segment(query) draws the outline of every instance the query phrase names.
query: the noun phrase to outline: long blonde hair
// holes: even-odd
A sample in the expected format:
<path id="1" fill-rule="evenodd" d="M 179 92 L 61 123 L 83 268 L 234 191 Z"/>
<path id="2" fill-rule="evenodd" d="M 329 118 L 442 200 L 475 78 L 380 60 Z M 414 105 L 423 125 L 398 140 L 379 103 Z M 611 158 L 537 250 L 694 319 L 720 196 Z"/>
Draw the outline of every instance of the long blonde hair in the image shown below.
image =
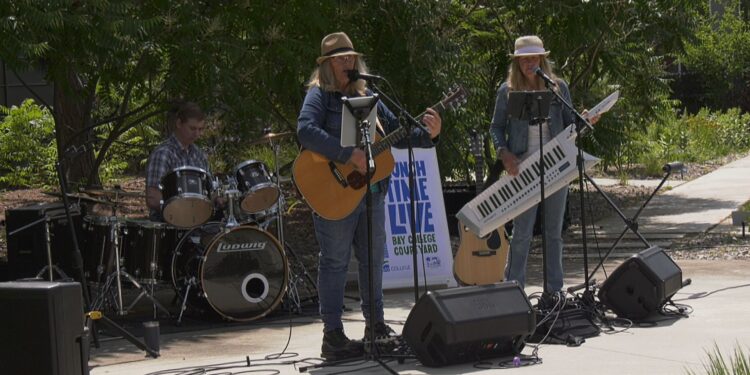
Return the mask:
<path id="1" fill-rule="evenodd" d="M 319 87 L 325 91 L 332 92 L 339 91 L 339 90 L 333 70 L 331 66 L 331 58 L 328 58 L 319 64 L 314 70 L 311 75 L 307 85 L 308 89 L 315 87 Z M 366 95 L 366 81 L 362 80 L 357 80 L 356 82 L 348 84 L 346 88 L 346 92 L 343 92 L 344 95 L 352 95 L 356 93 L 360 95 Z M 355 56 L 355 63 L 354 68 L 361 73 L 368 73 L 367 67 L 362 57 L 363 56 Z"/>
<path id="2" fill-rule="evenodd" d="M 540 90 L 544 90 L 545 86 L 543 80 L 536 76 L 532 82 L 529 81 L 523 73 L 518 58 L 513 58 L 508 69 L 508 76 L 507 80 L 509 91 Z M 552 63 L 545 57 L 547 56 L 540 55 L 540 67 L 544 73 L 554 81 L 558 81 L 558 77 L 552 72 Z M 557 86 L 553 89 L 557 90 Z"/>

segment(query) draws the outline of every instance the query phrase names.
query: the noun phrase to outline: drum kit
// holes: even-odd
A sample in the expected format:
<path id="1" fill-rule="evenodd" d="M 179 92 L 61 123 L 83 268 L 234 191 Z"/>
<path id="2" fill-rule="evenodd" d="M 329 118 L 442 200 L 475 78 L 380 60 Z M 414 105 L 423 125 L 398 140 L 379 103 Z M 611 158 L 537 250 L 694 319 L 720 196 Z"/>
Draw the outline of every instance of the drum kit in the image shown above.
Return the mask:
<path id="1" fill-rule="evenodd" d="M 304 269 L 290 267 L 287 253 L 296 258 L 290 247 L 284 245 L 283 220 L 285 201 L 280 184 L 278 165 L 279 144 L 275 141 L 294 133 L 269 133 L 252 143 L 270 143 L 274 151 L 275 174 L 271 174 L 263 161 L 247 160 L 236 165 L 228 175 L 218 179 L 200 168 L 185 166 L 174 169 L 163 177 L 159 187 L 162 194 L 161 213 L 165 222 L 119 218 L 113 206 L 111 216 L 87 216 L 84 220 L 85 245 L 83 252 L 85 278 L 99 291 L 93 307 L 114 306 L 120 314 L 126 314 L 144 297 L 152 301 L 155 318 L 159 309 L 169 316 L 169 312 L 155 297 L 155 286 L 173 287 L 181 306 L 177 322 L 181 323 L 184 311 L 192 310 L 198 313 L 215 313 L 226 320 L 247 321 L 258 319 L 273 311 L 286 295 L 300 309 L 296 283 L 305 277 L 315 285 Z M 140 290 L 140 295 L 126 308 L 123 304 L 123 283 Z M 269 227 L 275 222 L 276 235 L 270 234 Z M 106 191 L 110 196 L 125 191 Z M 213 221 L 217 216 L 224 217 L 219 221 Z"/>

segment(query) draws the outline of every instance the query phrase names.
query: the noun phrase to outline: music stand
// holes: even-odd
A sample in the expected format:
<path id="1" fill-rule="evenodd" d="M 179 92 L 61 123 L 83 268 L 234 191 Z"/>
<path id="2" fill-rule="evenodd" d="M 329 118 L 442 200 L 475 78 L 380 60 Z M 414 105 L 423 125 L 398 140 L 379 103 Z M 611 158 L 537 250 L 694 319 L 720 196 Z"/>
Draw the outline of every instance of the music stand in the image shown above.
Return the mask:
<path id="1" fill-rule="evenodd" d="M 359 127 L 361 121 L 366 121 L 369 125 L 369 135 L 370 139 L 375 139 L 377 112 L 374 107 L 379 100 L 378 94 L 373 94 L 372 96 L 358 97 L 351 98 L 347 97 L 342 98 L 343 103 L 340 139 L 340 143 L 342 147 L 360 146 L 364 144 Z"/>
<path id="2" fill-rule="evenodd" d="M 529 126 L 540 126 L 547 122 L 552 94 L 548 91 L 511 91 L 509 95 L 507 109 L 509 118 L 524 121 L 528 121 Z M 539 130 L 539 176 L 540 196 L 541 200 L 537 209 L 541 210 L 540 221 L 540 227 L 542 235 L 543 290 L 545 296 L 549 293 L 547 282 L 547 250 L 545 234 L 545 173 L 544 148 L 543 132 L 541 128 Z"/>

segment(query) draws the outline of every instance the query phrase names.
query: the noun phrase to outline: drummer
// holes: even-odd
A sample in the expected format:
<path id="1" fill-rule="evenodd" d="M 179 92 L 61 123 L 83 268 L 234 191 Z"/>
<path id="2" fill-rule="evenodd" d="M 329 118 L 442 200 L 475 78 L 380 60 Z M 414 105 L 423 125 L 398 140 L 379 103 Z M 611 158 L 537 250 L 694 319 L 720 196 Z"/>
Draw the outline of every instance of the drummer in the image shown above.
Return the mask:
<path id="1" fill-rule="evenodd" d="M 172 135 L 153 150 L 148 159 L 146 170 L 146 203 L 149 209 L 149 218 L 153 221 L 164 221 L 161 212 L 161 204 L 162 196 L 159 186 L 160 181 L 166 174 L 179 167 L 188 166 L 200 168 L 210 173 L 206 154 L 195 143 L 205 131 L 205 114 L 197 104 L 192 102 L 180 102 L 170 110 L 168 118 L 170 124 L 174 124 Z"/>

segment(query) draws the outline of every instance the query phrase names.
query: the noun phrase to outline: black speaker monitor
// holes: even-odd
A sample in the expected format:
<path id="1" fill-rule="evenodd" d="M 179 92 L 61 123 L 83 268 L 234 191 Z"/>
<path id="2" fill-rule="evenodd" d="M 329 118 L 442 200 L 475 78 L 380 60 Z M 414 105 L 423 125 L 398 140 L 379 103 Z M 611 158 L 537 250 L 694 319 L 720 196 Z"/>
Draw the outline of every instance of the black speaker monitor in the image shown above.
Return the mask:
<path id="1" fill-rule="evenodd" d="M 87 356 L 88 350 L 88 341 L 84 333 L 83 308 L 81 286 L 75 282 L 65 282 L 20 281 L 0 283 L 0 338 L 0 360 L 1 365 L 0 372 L 10 374 L 46 374 L 55 375 L 88 374 Z"/>
<path id="2" fill-rule="evenodd" d="M 603 283 L 598 294 L 600 301 L 613 310 L 618 316 L 635 320 L 643 319 L 657 310 L 682 287 L 682 272 L 679 266 L 659 247 L 651 247 L 631 257 L 621 264 Z"/>
<path id="3" fill-rule="evenodd" d="M 403 336 L 422 364 L 433 367 L 476 361 L 482 359 L 519 353 L 528 336 L 534 331 L 536 320 L 527 296 L 516 282 L 505 282 L 490 285 L 462 287 L 428 292 L 415 305 L 408 317 L 403 330 Z"/>

